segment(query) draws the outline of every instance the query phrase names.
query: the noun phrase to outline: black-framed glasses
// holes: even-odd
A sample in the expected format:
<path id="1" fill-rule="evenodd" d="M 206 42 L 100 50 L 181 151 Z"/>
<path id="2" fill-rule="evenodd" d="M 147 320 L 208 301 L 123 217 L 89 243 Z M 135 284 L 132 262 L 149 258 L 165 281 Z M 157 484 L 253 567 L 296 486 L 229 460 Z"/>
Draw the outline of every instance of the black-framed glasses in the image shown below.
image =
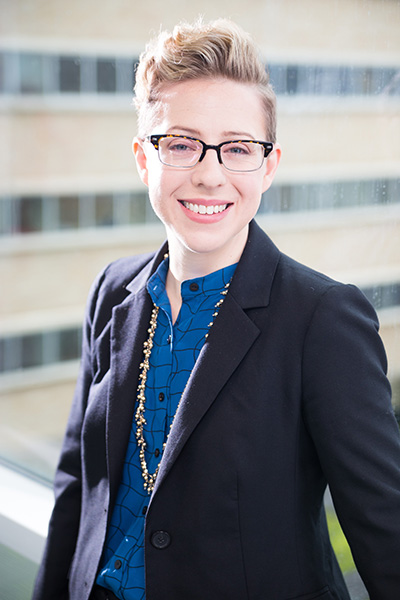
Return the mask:
<path id="1" fill-rule="evenodd" d="M 178 168 L 191 168 L 203 160 L 207 150 L 215 150 L 220 164 L 230 171 L 239 172 L 250 172 L 260 169 L 264 160 L 273 150 L 273 143 L 255 140 L 232 140 L 223 142 L 217 145 L 210 145 L 196 138 L 183 135 L 165 134 L 149 135 L 145 139 L 151 143 L 158 152 L 159 159 L 165 165 Z"/>

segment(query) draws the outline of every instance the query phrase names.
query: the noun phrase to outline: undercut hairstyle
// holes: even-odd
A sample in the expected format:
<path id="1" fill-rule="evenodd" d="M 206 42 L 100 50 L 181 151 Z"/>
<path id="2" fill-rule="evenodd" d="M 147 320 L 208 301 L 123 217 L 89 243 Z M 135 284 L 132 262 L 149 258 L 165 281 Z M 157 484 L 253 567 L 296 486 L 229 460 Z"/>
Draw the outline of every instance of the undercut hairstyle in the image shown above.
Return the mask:
<path id="1" fill-rule="evenodd" d="M 134 100 L 138 115 L 138 134 L 141 138 L 151 133 L 157 105 L 161 97 L 162 91 L 166 85 L 195 79 L 219 79 L 223 78 L 253 86 L 259 92 L 265 112 L 267 140 L 276 143 L 276 97 L 265 66 L 261 60 L 256 46 L 250 36 L 229 19 L 219 19 L 206 24 L 200 20 L 193 24 L 182 23 L 175 26 L 172 32 L 163 31 L 147 45 L 145 51 L 141 54 L 136 72 L 135 95 Z"/>

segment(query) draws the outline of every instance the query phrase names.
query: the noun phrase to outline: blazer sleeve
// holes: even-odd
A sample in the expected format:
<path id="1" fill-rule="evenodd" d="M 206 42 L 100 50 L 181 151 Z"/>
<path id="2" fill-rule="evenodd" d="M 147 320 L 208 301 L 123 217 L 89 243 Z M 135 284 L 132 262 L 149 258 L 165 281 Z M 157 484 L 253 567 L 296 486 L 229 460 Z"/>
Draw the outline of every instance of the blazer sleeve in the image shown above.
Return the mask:
<path id="1" fill-rule="evenodd" d="M 370 600 L 395 600 L 400 598 L 400 437 L 391 402 L 390 386 L 386 377 L 386 356 L 378 331 L 378 321 L 374 310 L 363 294 L 353 286 L 333 285 L 321 298 L 309 324 L 303 355 L 304 417 L 315 444 L 321 465 L 328 481 L 339 520 L 350 545 L 356 565 L 370 595 Z"/>
<path id="2" fill-rule="evenodd" d="M 79 528 L 81 501 L 81 431 L 87 404 L 88 395 L 93 375 L 91 354 L 92 340 L 92 328 L 98 294 L 104 277 L 105 269 L 95 281 L 89 295 L 83 329 L 82 354 L 80 369 L 72 405 L 54 482 L 55 503 L 49 525 L 48 535 L 43 557 L 36 580 L 32 600 L 68 600 L 68 575 L 74 552 Z"/>

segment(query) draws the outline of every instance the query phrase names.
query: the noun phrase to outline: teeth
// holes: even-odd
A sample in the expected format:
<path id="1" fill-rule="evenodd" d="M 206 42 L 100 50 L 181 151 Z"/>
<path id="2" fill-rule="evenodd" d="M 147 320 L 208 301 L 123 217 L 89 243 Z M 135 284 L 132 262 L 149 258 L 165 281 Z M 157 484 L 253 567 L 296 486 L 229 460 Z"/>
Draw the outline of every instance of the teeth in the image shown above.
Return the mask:
<path id="1" fill-rule="evenodd" d="M 195 213 L 213 215 L 211 214 L 216 214 L 222 212 L 227 208 L 227 204 L 219 205 L 200 205 L 187 202 L 184 201 L 183 204 L 186 208 Z"/>

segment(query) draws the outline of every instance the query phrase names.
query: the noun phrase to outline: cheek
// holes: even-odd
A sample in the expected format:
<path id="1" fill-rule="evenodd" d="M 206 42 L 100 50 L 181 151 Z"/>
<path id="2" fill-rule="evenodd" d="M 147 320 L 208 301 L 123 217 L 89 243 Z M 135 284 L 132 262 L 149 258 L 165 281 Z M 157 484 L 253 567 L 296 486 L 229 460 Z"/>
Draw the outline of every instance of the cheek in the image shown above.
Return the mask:
<path id="1" fill-rule="evenodd" d="M 149 179 L 150 183 L 149 188 L 149 192 L 150 202 L 155 213 L 163 220 L 169 212 L 175 201 L 174 198 L 174 191 L 177 187 L 176 176 L 158 168 L 149 174 Z"/>
<path id="2" fill-rule="evenodd" d="M 154 169 L 149 170 L 149 182 L 150 180 L 149 191 L 154 198 L 160 198 L 163 200 L 169 199 L 176 194 L 179 195 L 178 190 L 181 190 L 186 184 L 185 172 L 162 166 L 161 169 L 157 163 Z"/>
<path id="3" fill-rule="evenodd" d="M 252 177 L 247 179 L 243 179 L 240 183 L 241 194 L 244 199 L 249 206 L 253 207 L 259 204 L 260 202 L 263 191 L 263 180 L 262 176 L 258 177 Z"/>

